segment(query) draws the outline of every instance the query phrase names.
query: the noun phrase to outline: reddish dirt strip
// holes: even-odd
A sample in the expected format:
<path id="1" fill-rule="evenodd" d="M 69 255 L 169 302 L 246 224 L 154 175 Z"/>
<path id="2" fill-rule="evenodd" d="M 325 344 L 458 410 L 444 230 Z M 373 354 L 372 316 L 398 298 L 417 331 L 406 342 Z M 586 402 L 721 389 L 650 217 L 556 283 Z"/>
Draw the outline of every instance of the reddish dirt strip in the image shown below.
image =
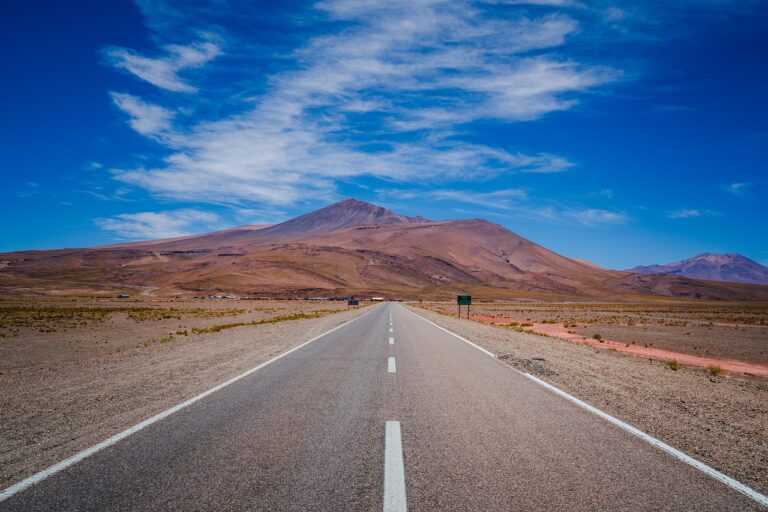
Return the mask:
<path id="1" fill-rule="evenodd" d="M 668 362 L 674 361 L 682 365 L 706 368 L 719 368 L 724 371 L 728 372 L 768 378 L 768 365 L 752 363 L 730 359 L 713 358 L 697 356 L 684 353 L 632 344 L 606 339 L 599 340 L 571 332 L 562 324 L 550 324 L 534 323 L 527 329 L 531 332 L 563 340 L 586 345 L 599 349 L 611 350 L 635 356 Z M 505 319 L 487 315 L 477 315 L 473 314 L 470 319 L 487 324 L 501 326 L 518 325 L 515 323 L 511 323 Z"/>

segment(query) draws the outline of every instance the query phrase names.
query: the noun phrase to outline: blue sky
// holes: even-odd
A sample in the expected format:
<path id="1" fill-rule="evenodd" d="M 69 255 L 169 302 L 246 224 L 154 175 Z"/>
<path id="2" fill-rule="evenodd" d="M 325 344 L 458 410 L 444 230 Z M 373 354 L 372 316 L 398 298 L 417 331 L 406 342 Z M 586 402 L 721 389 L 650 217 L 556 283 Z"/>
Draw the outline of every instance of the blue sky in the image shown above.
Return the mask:
<path id="1" fill-rule="evenodd" d="M 681 259 L 702 252 L 738 252 L 768 264 L 766 180 L 768 15 L 758 1 L 698 0 L 625 2 L 561 0 L 339 0 L 272 2 L 218 0 L 113 2 L 12 2 L 4 7 L 2 109 L 3 234 L 0 251 L 97 245 L 120 240 L 175 236 L 242 224 L 277 222 L 348 196 L 371 201 L 402 213 L 440 219 L 484 217 L 561 253 L 616 268 Z"/>

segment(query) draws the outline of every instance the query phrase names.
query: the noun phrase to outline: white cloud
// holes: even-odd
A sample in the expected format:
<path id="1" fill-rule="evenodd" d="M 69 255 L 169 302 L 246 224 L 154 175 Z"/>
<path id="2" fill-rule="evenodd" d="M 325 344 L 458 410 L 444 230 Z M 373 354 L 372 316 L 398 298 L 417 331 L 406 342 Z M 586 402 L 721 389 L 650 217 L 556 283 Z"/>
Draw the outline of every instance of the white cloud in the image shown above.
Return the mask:
<path id="1" fill-rule="evenodd" d="M 615 194 L 613 190 L 609 188 L 605 188 L 598 190 L 590 194 L 591 197 L 597 197 L 607 199 L 613 199 Z"/>
<path id="2" fill-rule="evenodd" d="M 171 126 L 171 122 L 174 116 L 173 112 L 157 105 L 147 103 L 137 97 L 124 93 L 111 92 L 110 95 L 115 105 L 130 116 L 129 124 L 134 130 L 143 135 L 148 136 L 153 136 L 169 130 Z"/>
<path id="3" fill-rule="evenodd" d="M 693 209 L 680 209 L 667 212 L 667 217 L 671 219 L 686 219 L 707 216 L 716 216 L 717 212 L 711 210 Z"/>
<path id="4" fill-rule="evenodd" d="M 503 189 L 490 192 L 474 192 L 458 190 L 440 190 L 432 191 L 428 196 L 440 200 L 452 200 L 472 204 L 500 207 L 505 208 L 509 203 L 527 198 L 527 191 L 520 189 Z"/>
<path id="5" fill-rule="evenodd" d="M 203 41 L 188 46 L 178 45 L 168 45 L 164 47 L 165 55 L 161 57 L 151 58 L 140 55 L 131 50 L 123 48 L 108 48 L 105 53 L 111 65 L 125 70 L 139 78 L 163 89 L 178 92 L 194 92 L 198 89 L 183 80 L 179 75 L 182 70 L 200 67 L 216 57 L 222 52 L 219 46 L 209 41 Z"/>
<path id="6" fill-rule="evenodd" d="M 252 224 L 276 224 L 284 221 L 290 218 L 284 211 L 272 209 L 250 208 L 235 208 L 232 212 L 236 221 L 239 223 Z"/>
<path id="7" fill-rule="evenodd" d="M 376 191 L 380 197 L 404 200 L 423 199 L 429 199 L 439 201 L 446 201 L 477 205 L 491 208 L 508 209 L 520 201 L 527 198 L 527 192 L 522 189 L 504 189 L 488 192 L 475 192 L 464 190 L 442 189 L 420 190 L 387 189 Z"/>
<path id="8" fill-rule="evenodd" d="M 593 67 L 584 69 L 574 63 L 557 61 L 544 57 L 516 59 L 513 64 L 489 65 L 479 73 L 469 71 L 456 76 L 445 76 L 434 88 L 446 88 L 463 92 L 453 100 L 441 100 L 442 105 L 399 112 L 400 118 L 392 125 L 403 131 L 445 128 L 482 119 L 495 119 L 505 121 L 532 121 L 552 112 L 571 109 L 578 104 L 576 98 L 564 94 L 588 90 L 594 86 L 609 82 L 617 76 L 616 72 L 606 68 Z M 468 101 L 466 95 L 477 99 Z"/>
<path id="9" fill-rule="evenodd" d="M 502 122 L 528 121 L 576 106 L 580 94 L 617 78 L 614 70 L 567 61 L 544 52 L 562 46 L 569 35 L 578 30 L 578 23 L 568 16 L 551 14 L 533 18 L 492 19 L 473 4 L 461 0 L 377 1 L 327 0 L 316 6 L 333 19 L 344 20 L 346 28 L 331 35 L 317 36 L 295 54 L 296 68 L 267 77 L 268 90 L 256 100 L 252 110 L 213 121 L 200 122 L 174 132 L 163 132 L 163 141 L 171 152 L 163 165 L 119 171 L 117 178 L 165 197 L 224 202 L 288 205 L 303 199 L 322 199 L 334 197 L 336 180 L 368 175 L 395 182 L 481 179 L 509 172 L 551 173 L 564 171 L 575 165 L 564 157 L 546 153 L 530 154 L 462 141 L 467 124 L 481 119 Z M 376 120 L 361 128 L 354 116 L 374 116 Z"/>
<path id="10" fill-rule="evenodd" d="M 517 217 L 541 221 L 561 223 L 576 223 L 587 226 L 623 224 L 629 221 L 629 217 L 621 212 L 590 208 L 579 208 L 554 204 L 546 204 L 542 201 L 528 196 L 528 192 L 523 189 L 514 188 L 485 192 L 476 192 L 464 190 L 444 189 L 421 190 L 417 189 L 382 189 L 377 191 L 377 195 L 384 199 L 392 199 L 405 201 L 424 200 L 470 204 L 499 212 L 487 211 L 481 213 L 509 217 Z M 459 208 L 453 208 L 454 211 L 467 212 Z"/>
<path id="11" fill-rule="evenodd" d="M 96 219 L 96 224 L 104 230 L 113 232 L 122 238 L 131 239 L 149 239 L 168 238 L 184 236 L 199 232 L 209 231 L 217 226 L 220 220 L 217 215 L 209 212 L 191 209 L 178 209 L 164 212 L 144 212 L 129 214 L 122 214 L 107 218 Z"/>
<path id="12" fill-rule="evenodd" d="M 603 14 L 605 19 L 610 22 L 617 22 L 622 20 L 626 18 L 627 13 L 623 9 L 613 6 L 615 7 L 610 7 L 605 10 Z"/>
<path id="13" fill-rule="evenodd" d="M 729 193 L 733 195 L 740 196 L 745 194 L 751 188 L 752 184 L 747 182 L 735 182 L 724 186 L 724 190 Z"/>
<path id="14" fill-rule="evenodd" d="M 575 220 L 584 225 L 592 226 L 602 224 L 624 224 L 628 219 L 624 213 L 600 209 L 588 208 L 586 209 L 574 209 L 565 211 L 564 215 Z"/>
<path id="15" fill-rule="evenodd" d="M 699 217 L 703 214 L 699 209 L 682 209 L 668 212 L 668 218 L 675 219 L 681 219 Z"/>
<path id="16" fill-rule="evenodd" d="M 511 5 L 534 5 L 560 7 L 584 7 L 583 3 L 573 0 L 492 0 L 491 3 L 495 3 Z"/>

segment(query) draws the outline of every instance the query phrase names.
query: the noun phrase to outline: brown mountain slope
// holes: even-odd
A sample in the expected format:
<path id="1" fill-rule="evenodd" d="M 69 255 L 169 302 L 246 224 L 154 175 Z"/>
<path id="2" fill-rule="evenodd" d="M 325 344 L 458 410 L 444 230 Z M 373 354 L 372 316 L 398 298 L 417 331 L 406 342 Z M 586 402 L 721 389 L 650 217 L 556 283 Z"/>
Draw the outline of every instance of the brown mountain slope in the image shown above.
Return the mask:
<path id="1" fill-rule="evenodd" d="M 396 257 L 403 261 L 418 262 L 416 266 L 431 284 L 450 283 L 467 283 L 506 287 L 530 281 L 533 287 L 558 289 L 600 276 L 593 269 L 534 244 L 497 225 L 481 220 L 467 220 L 447 222 L 428 222 L 405 226 L 388 226 L 362 227 L 316 235 L 303 239 L 305 243 L 333 246 L 373 254 L 385 254 Z M 560 283 L 555 286 L 550 281 Z"/>
<path id="2" fill-rule="evenodd" d="M 229 244 L 232 240 L 249 237 L 255 232 L 272 226 L 272 224 L 253 224 L 235 227 L 201 235 L 192 235 L 170 238 L 111 244 L 99 247 L 108 249 L 121 248 L 142 248 L 147 249 L 151 247 L 165 249 L 186 245 L 197 247 L 214 245 L 212 246 L 217 246 Z"/>
<path id="3" fill-rule="evenodd" d="M 446 296 L 465 290 L 488 297 L 594 298 L 615 299 L 656 295 L 732 299 L 768 299 L 768 287 L 706 282 L 672 276 L 645 276 L 605 270 L 558 255 L 497 225 L 481 220 L 436 222 L 397 215 L 383 208 L 351 199 L 267 228 L 242 227 L 193 237 L 97 248 L 0 254 L 0 290 L 9 293 L 82 293 L 128 291 L 133 293 L 184 294 L 232 293 L 287 296 L 365 294 L 386 294 L 403 297 Z"/>

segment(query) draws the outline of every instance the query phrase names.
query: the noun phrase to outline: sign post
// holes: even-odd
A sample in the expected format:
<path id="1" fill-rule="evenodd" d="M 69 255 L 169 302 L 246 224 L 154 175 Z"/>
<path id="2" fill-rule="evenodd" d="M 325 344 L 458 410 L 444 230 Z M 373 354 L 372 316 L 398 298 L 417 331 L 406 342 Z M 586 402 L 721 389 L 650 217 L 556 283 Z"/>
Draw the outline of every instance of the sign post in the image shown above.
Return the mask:
<path id="1" fill-rule="evenodd" d="M 472 299 L 470 295 L 457 295 L 457 299 L 458 317 L 461 318 L 461 306 L 466 304 L 467 308 L 467 318 L 471 317 L 470 316 L 470 308 Z"/>

